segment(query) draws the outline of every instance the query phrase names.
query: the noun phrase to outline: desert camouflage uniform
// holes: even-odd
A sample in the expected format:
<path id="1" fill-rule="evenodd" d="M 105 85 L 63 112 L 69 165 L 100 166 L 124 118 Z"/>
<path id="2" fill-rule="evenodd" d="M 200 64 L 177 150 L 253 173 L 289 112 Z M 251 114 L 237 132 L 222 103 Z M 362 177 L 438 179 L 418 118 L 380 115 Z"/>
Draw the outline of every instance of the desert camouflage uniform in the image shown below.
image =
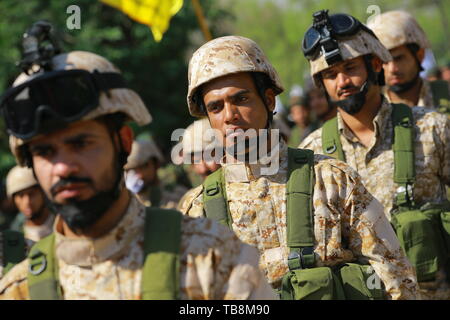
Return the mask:
<path id="1" fill-rule="evenodd" d="M 59 277 L 65 299 L 141 299 L 141 267 L 144 260 L 143 252 L 144 234 L 143 234 L 145 207 L 133 196 L 126 214 L 115 228 L 106 235 L 97 239 L 67 239 L 61 232 L 62 222 L 58 215 L 55 224 L 55 245 L 59 266 Z M 257 250 L 240 242 L 234 235 L 225 228 L 210 220 L 184 217 L 182 221 L 182 232 L 180 254 L 180 287 L 182 299 L 257 299 L 274 298 L 274 293 L 258 269 L 258 255 Z M 27 278 L 28 268 L 28 259 L 13 268 L 0 282 L 0 299 L 29 299 Z"/>
<path id="2" fill-rule="evenodd" d="M 394 156 L 392 148 L 393 130 L 391 119 L 392 107 L 384 98 L 381 107 L 373 121 L 375 130 L 375 135 L 368 148 L 364 146 L 343 123 L 342 118 L 338 112 L 338 128 L 341 133 L 341 142 L 347 163 L 359 173 L 363 183 L 371 194 L 382 203 L 385 209 L 385 214 L 390 220 L 390 212 L 393 206 L 394 197 L 398 186 L 393 180 L 394 174 Z M 415 133 L 415 153 L 416 183 L 413 192 L 415 201 L 421 203 L 429 201 L 434 202 L 442 202 L 446 197 L 445 185 L 450 185 L 450 120 L 444 115 L 422 107 L 412 107 L 415 124 L 414 129 Z M 301 143 L 299 147 L 310 149 L 317 153 L 323 153 L 321 135 L 323 129 L 318 129 L 309 136 Z M 426 298 L 426 294 L 422 294 L 422 298 Z"/>
<path id="3" fill-rule="evenodd" d="M 317 266 L 333 266 L 343 262 L 356 261 L 369 262 L 384 283 L 388 294 L 393 299 L 415 299 L 417 293 L 416 278 L 413 270 L 402 249 L 389 223 L 383 214 L 383 209 L 379 202 L 365 189 L 358 175 L 346 163 L 321 155 L 315 155 L 315 183 L 313 200 L 314 206 L 314 216 L 315 252 L 317 256 Z M 261 175 L 262 165 L 238 163 L 223 165 L 227 201 L 233 222 L 232 229 L 242 241 L 258 248 L 261 254 L 260 267 L 274 288 L 278 288 L 284 274 L 288 273 L 287 259 L 289 252 L 287 245 L 286 220 L 287 146 L 281 142 L 280 153 L 272 156 L 279 156 L 280 168 L 275 175 Z M 203 216 L 202 185 L 194 190 L 180 205 L 182 211 L 190 216 Z"/>

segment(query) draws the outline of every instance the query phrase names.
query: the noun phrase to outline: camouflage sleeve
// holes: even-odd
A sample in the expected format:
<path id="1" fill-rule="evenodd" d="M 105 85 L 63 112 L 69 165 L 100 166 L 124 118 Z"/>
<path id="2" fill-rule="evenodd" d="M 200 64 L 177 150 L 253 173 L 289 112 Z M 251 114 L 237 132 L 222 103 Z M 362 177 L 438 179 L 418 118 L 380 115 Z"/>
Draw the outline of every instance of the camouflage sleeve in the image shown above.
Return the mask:
<path id="1" fill-rule="evenodd" d="M 334 160 L 329 160 L 339 164 L 346 176 L 344 186 L 348 190 L 345 200 L 342 213 L 343 233 L 348 239 L 349 247 L 356 257 L 363 261 L 368 261 L 374 269 L 377 274 L 384 283 L 386 292 L 389 299 L 418 299 L 418 293 L 417 280 L 414 270 L 401 247 L 393 229 L 385 215 L 383 207 L 367 190 L 362 183 L 358 174 L 346 164 L 342 162 Z"/>
<path id="2" fill-rule="evenodd" d="M 183 229 L 181 255 L 181 285 L 182 299 L 276 299 L 276 295 L 264 277 L 258 266 L 259 256 L 257 249 L 243 243 L 228 229 L 211 220 L 202 218 L 196 219 L 185 217 L 183 221 Z"/>
<path id="3" fill-rule="evenodd" d="M 0 300 L 30 300 L 27 280 L 28 266 L 28 260 L 25 260 L 15 266 L 0 280 Z"/>
<path id="4" fill-rule="evenodd" d="M 315 154 L 316 153 L 321 154 L 322 152 L 321 135 L 322 131 L 321 127 L 310 134 L 302 141 L 298 147 L 298 148 L 307 149 L 313 150 Z"/>
<path id="5" fill-rule="evenodd" d="M 202 194 L 203 190 L 203 185 L 199 185 L 199 186 L 190 190 L 183 196 L 178 205 L 177 210 L 181 211 L 185 215 L 192 217 L 204 217 L 203 206 Z"/>

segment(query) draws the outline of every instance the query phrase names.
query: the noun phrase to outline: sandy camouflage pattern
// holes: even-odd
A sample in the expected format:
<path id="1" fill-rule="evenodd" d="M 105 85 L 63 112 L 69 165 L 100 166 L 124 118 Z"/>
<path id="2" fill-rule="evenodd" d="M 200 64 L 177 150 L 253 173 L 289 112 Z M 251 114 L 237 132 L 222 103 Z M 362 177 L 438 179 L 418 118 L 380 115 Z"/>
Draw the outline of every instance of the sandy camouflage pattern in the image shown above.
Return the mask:
<path id="1" fill-rule="evenodd" d="M 61 234 L 61 220 L 57 218 L 55 223 L 56 241 L 56 254 L 59 259 L 59 275 L 65 299 L 140 299 L 141 270 L 143 258 L 143 232 L 145 207 L 132 197 L 127 213 L 117 226 L 108 234 L 98 239 L 70 239 Z M 257 250 L 240 242 L 229 230 L 210 220 L 184 217 L 182 223 L 181 268 L 181 299 L 275 299 L 274 293 L 258 269 L 258 257 Z M 0 299 L 29 299 L 27 280 L 28 259 L 13 268 L 0 282 Z"/>
<path id="2" fill-rule="evenodd" d="M 155 188 L 159 188 L 160 194 L 158 201 L 159 201 L 158 207 L 168 209 L 172 209 L 176 208 L 180 200 L 188 190 L 187 188 L 181 185 L 177 185 L 169 190 L 168 187 L 163 185 L 164 186 L 158 186 Z M 151 199 L 151 189 L 156 187 L 152 185 L 149 189 L 145 189 L 136 195 L 139 201 L 143 204 L 148 207 L 152 206 Z"/>
<path id="3" fill-rule="evenodd" d="M 391 117 L 392 109 L 389 103 L 384 98 L 381 108 L 374 120 L 375 130 L 375 136 L 368 148 L 361 144 L 348 128 L 344 125 L 341 117 L 338 112 L 338 127 L 341 133 L 341 141 L 347 163 L 359 173 L 365 186 L 384 206 L 386 218 L 390 219 L 395 193 L 398 186 L 393 180 L 394 170 L 394 156 L 391 148 L 393 136 Z M 444 115 L 423 107 L 412 107 L 415 124 L 414 129 L 416 133 L 414 142 L 415 150 L 416 183 L 413 192 L 415 201 L 419 203 L 429 202 L 440 202 L 446 199 L 446 185 L 450 187 L 450 120 Z M 422 298 L 450 299 L 450 290 L 442 277 L 433 282 L 425 284 L 420 283 L 421 288 L 430 288 L 421 290 Z M 322 129 L 318 129 L 304 140 L 299 147 L 310 149 L 317 153 L 323 153 L 321 137 Z"/>
<path id="4" fill-rule="evenodd" d="M 368 33 L 362 30 L 350 37 L 337 40 L 343 61 L 348 60 L 368 54 L 372 54 L 377 56 L 385 63 L 391 61 L 392 57 L 388 50 L 378 40 Z M 311 74 L 317 86 L 318 84 L 314 76 L 318 73 L 330 67 L 326 61 L 324 55 L 320 54 L 315 60 L 310 60 Z"/>
<path id="5" fill-rule="evenodd" d="M 160 163 L 164 163 L 164 158 L 160 150 L 152 138 L 151 140 L 137 140 L 133 141 L 132 146 L 131 152 L 127 159 L 127 162 L 124 167 L 125 170 L 133 169 L 141 166 L 148 162 L 152 158 L 156 158 Z"/>
<path id="6" fill-rule="evenodd" d="M 267 74 L 274 83 L 274 89 L 277 94 L 281 93 L 284 89 L 277 73 L 263 52 L 253 40 L 239 36 L 226 36 L 211 40 L 198 49 L 193 55 L 189 63 L 188 78 L 189 85 L 187 98 L 190 114 L 196 117 L 203 117 L 204 113 L 200 109 L 198 105 L 192 99 L 196 90 L 203 84 L 217 78 L 230 74 L 241 72 L 262 72 Z"/>
<path id="7" fill-rule="evenodd" d="M 8 173 L 6 178 L 6 182 L 7 196 L 12 197 L 16 193 L 36 185 L 38 185 L 38 183 L 34 176 L 33 172 L 31 168 L 26 167 L 14 166 Z"/>
<path id="8" fill-rule="evenodd" d="M 140 96 L 134 90 L 123 88 L 119 88 L 109 90 L 109 97 L 105 92 L 101 92 L 99 98 L 99 106 L 84 116 L 81 120 L 91 120 L 103 115 L 121 112 L 127 115 L 128 119 L 135 121 L 138 125 L 142 126 L 151 122 L 152 118 Z M 94 53 L 83 51 L 74 51 L 55 56 L 52 60 L 52 70 L 59 70 L 83 69 L 92 72 L 96 69 L 100 72 L 121 72 L 113 64 L 106 59 Z M 10 135 L 9 145 L 11 150 L 17 161 L 21 166 L 25 165 L 23 157 L 18 148 L 26 142 L 20 139 Z M 41 74 L 41 72 L 29 76 L 23 73 L 15 80 L 13 86 L 17 86 L 28 80 Z"/>
<path id="9" fill-rule="evenodd" d="M 424 31 L 412 15 L 404 11 L 396 10 L 385 12 L 373 18 L 369 21 L 368 26 L 376 35 L 384 46 L 389 50 L 402 45 L 410 43 L 416 43 L 422 48 L 431 48 L 430 43 Z"/>
<path id="10" fill-rule="evenodd" d="M 433 100 L 433 97 L 429 81 L 425 79 L 420 79 L 422 80 L 422 84 L 421 89 L 419 95 L 419 99 L 417 105 L 417 106 L 422 107 L 426 107 L 432 109 L 436 109 L 436 105 L 435 107 Z M 388 102 L 392 102 L 389 95 L 388 87 L 384 86 L 382 89 L 383 94 L 386 98 Z"/>
<path id="11" fill-rule="evenodd" d="M 320 155 L 315 155 L 315 168 L 316 182 L 314 188 L 313 204 L 315 212 L 314 218 L 315 252 L 318 258 L 317 266 L 333 266 L 343 262 L 356 261 L 369 262 L 384 283 L 388 294 L 393 299 L 417 299 L 416 277 L 410 263 L 406 258 L 390 225 L 383 213 L 383 208 L 364 187 L 358 175 L 345 163 Z M 227 198 L 233 222 L 232 229 L 242 241 L 258 248 L 261 255 L 260 267 L 273 287 L 278 289 L 282 277 L 288 271 L 287 260 L 289 249 L 286 243 L 286 191 L 287 169 L 287 147 L 281 142 L 280 155 L 280 168 L 277 174 L 269 176 L 261 175 L 261 164 L 224 164 Z M 179 206 L 189 216 L 203 216 L 202 186 L 189 194 Z"/>

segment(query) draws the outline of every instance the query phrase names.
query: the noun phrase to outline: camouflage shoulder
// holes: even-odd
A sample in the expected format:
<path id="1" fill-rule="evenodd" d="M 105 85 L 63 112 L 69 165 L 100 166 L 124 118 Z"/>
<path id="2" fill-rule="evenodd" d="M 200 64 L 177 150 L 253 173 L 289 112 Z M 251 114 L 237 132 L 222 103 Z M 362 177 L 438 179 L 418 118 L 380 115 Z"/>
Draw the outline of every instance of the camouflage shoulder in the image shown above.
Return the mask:
<path id="1" fill-rule="evenodd" d="M 315 151 L 313 152 L 321 153 L 322 151 L 322 128 L 318 128 L 311 133 L 306 137 L 303 140 L 298 147 L 298 148 L 309 149 Z"/>
<path id="2" fill-rule="evenodd" d="M 183 214 L 187 214 L 191 207 L 192 207 L 194 200 L 198 198 L 202 194 L 203 190 L 203 184 L 200 184 L 200 185 L 196 187 L 191 189 L 184 194 L 180 200 L 177 207 L 177 210 L 181 211 Z"/>
<path id="3" fill-rule="evenodd" d="M 412 107 L 414 121 L 417 128 L 419 128 L 420 132 L 423 132 L 431 129 L 435 129 L 439 131 L 443 130 L 447 130 L 446 127 L 450 126 L 450 117 L 443 113 L 439 112 L 434 109 L 423 107 Z"/>
<path id="4" fill-rule="evenodd" d="M 239 243 L 240 241 L 231 230 L 224 226 L 220 224 L 216 221 L 211 219 L 201 217 L 195 218 L 196 217 L 191 217 L 184 215 L 182 222 L 182 234 L 189 238 L 188 242 L 199 241 L 198 245 L 203 244 L 207 245 L 208 248 L 215 248 L 223 246 L 227 246 L 233 242 Z"/>
<path id="5" fill-rule="evenodd" d="M 27 258 L 25 260 L 14 266 L 0 281 L 0 300 L 7 299 L 28 299 L 28 286 L 27 281 L 29 262 Z"/>

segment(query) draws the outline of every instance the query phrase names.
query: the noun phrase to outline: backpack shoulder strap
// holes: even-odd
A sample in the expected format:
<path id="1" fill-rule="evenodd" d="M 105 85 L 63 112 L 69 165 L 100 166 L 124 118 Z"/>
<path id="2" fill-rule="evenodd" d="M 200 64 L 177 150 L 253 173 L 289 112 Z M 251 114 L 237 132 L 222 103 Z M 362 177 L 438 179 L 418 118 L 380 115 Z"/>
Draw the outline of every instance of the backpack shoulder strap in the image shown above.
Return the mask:
<path id="1" fill-rule="evenodd" d="M 343 152 L 342 145 L 340 139 L 340 135 L 338 129 L 338 120 L 336 116 L 324 123 L 322 130 L 322 147 L 324 154 L 325 154 L 340 160 L 345 161 L 345 156 Z"/>
<path id="2" fill-rule="evenodd" d="M 32 247 L 28 256 L 29 262 L 29 268 L 27 281 L 28 281 L 29 292 L 31 300 L 58 300 L 62 299 L 62 295 L 61 288 L 59 284 L 58 264 L 55 255 L 55 236 L 52 232 L 52 234 L 42 239 Z"/>
<path id="3" fill-rule="evenodd" d="M 1 233 L 3 248 L 3 257 L 2 262 L 4 269 L 3 273 L 6 273 L 15 265 L 23 261 L 26 257 L 26 248 L 25 241 L 23 233 L 17 231 L 9 230 L 5 230 Z"/>
<path id="4" fill-rule="evenodd" d="M 429 82 L 433 98 L 433 102 L 435 106 L 435 107 L 439 107 L 442 103 L 441 104 L 441 100 L 445 100 L 450 101 L 449 83 L 447 81 L 443 80 L 437 80 L 433 81 Z"/>
<path id="5" fill-rule="evenodd" d="M 205 180 L 203 184 L 203 202 L 205 214 L 206 217 L 215 220 L 231 229 L 232 220 L 227 203 L 226 196 L 224 179 L 223 174 L 223 170 L 224 169 L 220 168 L 208 176 Z"/>
<path id="6" fill-rule="evenodd" d="M 172 300 L 179 299 L 180 273 L 180 260 L 181 228 L 182 214 L 175 210 L 171 210 L 151 207 L 147 209 L 145 220 L 144 249 L 145 259 L 142 272 L 141 292 L 143 300 Z"/>
<path id="7" fill-rule="evenodd" d="M 393 109 L 392 114 L 392 119 L 394 131 L 393 152 L 394 150 L 394 182 L 401 184 L 406 184 L 404 183 L 412 184 L 415 179 L 414 152 L 414 146 L 413 117 L 411 108 L 404 104 L 392 104 Z"/>
<path id="8" fill-rule="evenodd" d="M 304 149 L 294 149 L 288 148 L 288 170 L 287 193 L 287 244 L 291 252 L 288 259 L 288 264 L 290 269 L 309 268 L 314 266 L 314 244 L 313 213 L 312 198 L 314 183 L 314 155 L 313 151 Z"/>
<path id="9" fill-rule="evenodd" d="M 394 155 L 394 182 L 403 187 L 396 193 L 395 202 L 399 207 L 406 204 L 413 205 L 412 190 L 411 188 L 415 181 L 415 165 L 414 146 L 413 117 L 411 108 L 405 104 L 392 104 L 392 120 L 394 131 L 393 149 Z"/>

